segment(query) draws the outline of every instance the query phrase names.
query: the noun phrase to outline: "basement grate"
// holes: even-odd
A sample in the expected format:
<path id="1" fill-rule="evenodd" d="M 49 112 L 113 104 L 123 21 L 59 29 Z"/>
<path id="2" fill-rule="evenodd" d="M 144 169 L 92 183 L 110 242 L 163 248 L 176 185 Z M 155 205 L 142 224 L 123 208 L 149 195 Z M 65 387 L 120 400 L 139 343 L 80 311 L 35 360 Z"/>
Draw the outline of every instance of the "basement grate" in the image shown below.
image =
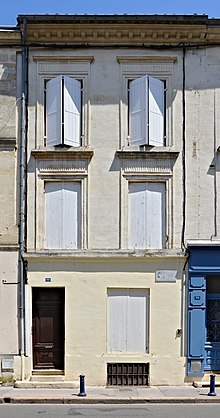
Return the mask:
<path id="1" fill-rule="evenodd" d="M 107 363 L 107 385 L 126 386 L 147 386 L 149 383 L 149 363 Z"/>

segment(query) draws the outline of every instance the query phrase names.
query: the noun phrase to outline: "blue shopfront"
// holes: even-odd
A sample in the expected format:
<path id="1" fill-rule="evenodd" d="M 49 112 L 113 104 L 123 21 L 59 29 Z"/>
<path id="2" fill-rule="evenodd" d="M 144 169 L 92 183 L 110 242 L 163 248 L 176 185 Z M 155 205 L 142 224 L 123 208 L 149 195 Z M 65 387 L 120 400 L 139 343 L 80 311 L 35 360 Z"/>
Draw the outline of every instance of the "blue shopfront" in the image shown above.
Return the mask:
<path id="1" fill-rule="evenodd" d="M 188 376 L 203 376 L 205 371 L 220 371 L 220 245 L 211 243 L 208 245 L 189 245 L 189 266 L 188 289 Z"/>

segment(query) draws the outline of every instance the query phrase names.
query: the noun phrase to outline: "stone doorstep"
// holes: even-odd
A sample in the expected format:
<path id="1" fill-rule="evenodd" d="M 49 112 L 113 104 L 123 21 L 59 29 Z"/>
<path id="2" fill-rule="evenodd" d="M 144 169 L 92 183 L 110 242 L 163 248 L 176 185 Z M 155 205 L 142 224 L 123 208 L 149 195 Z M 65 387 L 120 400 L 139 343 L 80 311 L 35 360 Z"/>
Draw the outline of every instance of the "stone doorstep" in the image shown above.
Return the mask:
<path id="1" fill-rule="evenodd" d="M 15 388 L 24 389 L 28 388 L 31 389 L 35 388 L 52 389 L 78 389 L 79 387 L 79 382 L 71 381 L 50 381 L 42 380 L 44 381 L 36 380 L 38 381 L 32 380 L 28 381 L 16 381 L 14 385 Z"/>
<path id="2" fill-rule="evenodd" d="M 193 382 L 193 386 L 196 388 L 202 388 L 209 387 L 210 385 L 210 381 L 206 380 L 208 381 L 199 381 Z M 216 387 L 220 387 L 220 378 L 217 378 L 219 379 L 215 381 L 215 385 Z"/>

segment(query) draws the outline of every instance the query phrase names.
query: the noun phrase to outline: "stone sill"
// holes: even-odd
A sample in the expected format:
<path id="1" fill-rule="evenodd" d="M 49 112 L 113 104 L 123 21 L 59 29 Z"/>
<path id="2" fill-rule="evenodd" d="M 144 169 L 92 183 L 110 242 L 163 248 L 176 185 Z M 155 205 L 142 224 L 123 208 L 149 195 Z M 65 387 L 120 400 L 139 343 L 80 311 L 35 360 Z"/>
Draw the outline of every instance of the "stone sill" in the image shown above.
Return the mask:
<path id="1" fill-rule="evenodd" d="M 128 158 L 126 157 L 133 158 L 170 158 L 175 159 L 179 156 L 179 151 L 173 150 L 169 147 L 149 147 L 149 149 L 142 150 L 129 147 L 126 147 L 125 149 L 115 151 L 119 158 Z"/>

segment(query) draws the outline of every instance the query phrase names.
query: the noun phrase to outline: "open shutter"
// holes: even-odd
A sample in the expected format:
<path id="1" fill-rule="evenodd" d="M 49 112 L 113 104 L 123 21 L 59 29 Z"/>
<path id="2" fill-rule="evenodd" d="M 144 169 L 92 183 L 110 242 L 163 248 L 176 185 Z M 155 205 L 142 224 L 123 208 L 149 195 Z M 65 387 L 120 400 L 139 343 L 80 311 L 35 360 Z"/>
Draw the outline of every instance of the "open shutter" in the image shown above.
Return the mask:
<path id="1" fill-rule="evenodd" d="M 158 79 L 153 77 L 149 77 L 149 145 L 156 146 L 164 146 L 164 82 Z"/>
<path id="2" fill-rule="evenodd" d="M 61 221 L 62 217 L 62 189 L 61 184 L 63 183 L 57 182 L 49 182 L 45 184 L 45 229 L 46 235 L 45 244 L 46 248 L 51 249 L 57 249 L 62 248 L 62 234 L 63 234 Z"/>
<path id="3" fill-rule="evenodd" d="M 130 142 L 131 145 L 146 145 L 148 141 L 148 80 L 146 76 L 143 76 L 130 82 L 129 90 L 130 88 L 129 101 L 130 99 L 129 106 L 129 120 Z"/>
<path id="4" fill-rule="evenodd" d="M 78 80 L 68 77 L 64 77 L 64 144 L 77 147 L 81 145 L 80 133 L 81 127 L 81 84 Z"/>
<path id="5" fill-rule="evenodd" d="M 63 226 L 62 225 L 63 235 L 63 248 L 67 249 L 70 248 L 80 248 L 80 230 L 81 224 L 80 191 L 81 187 L 80 182 L 67 182 L 63 184 L 63 216 L 62 220 Z"/>
<path id="6" fill-rule="evenodd" d="M 58 76 L 48 81 L 46 85 L 46 140 L 47 146 L 51 146 L 60 145 L 62 142 L 62 76 Z"/>

